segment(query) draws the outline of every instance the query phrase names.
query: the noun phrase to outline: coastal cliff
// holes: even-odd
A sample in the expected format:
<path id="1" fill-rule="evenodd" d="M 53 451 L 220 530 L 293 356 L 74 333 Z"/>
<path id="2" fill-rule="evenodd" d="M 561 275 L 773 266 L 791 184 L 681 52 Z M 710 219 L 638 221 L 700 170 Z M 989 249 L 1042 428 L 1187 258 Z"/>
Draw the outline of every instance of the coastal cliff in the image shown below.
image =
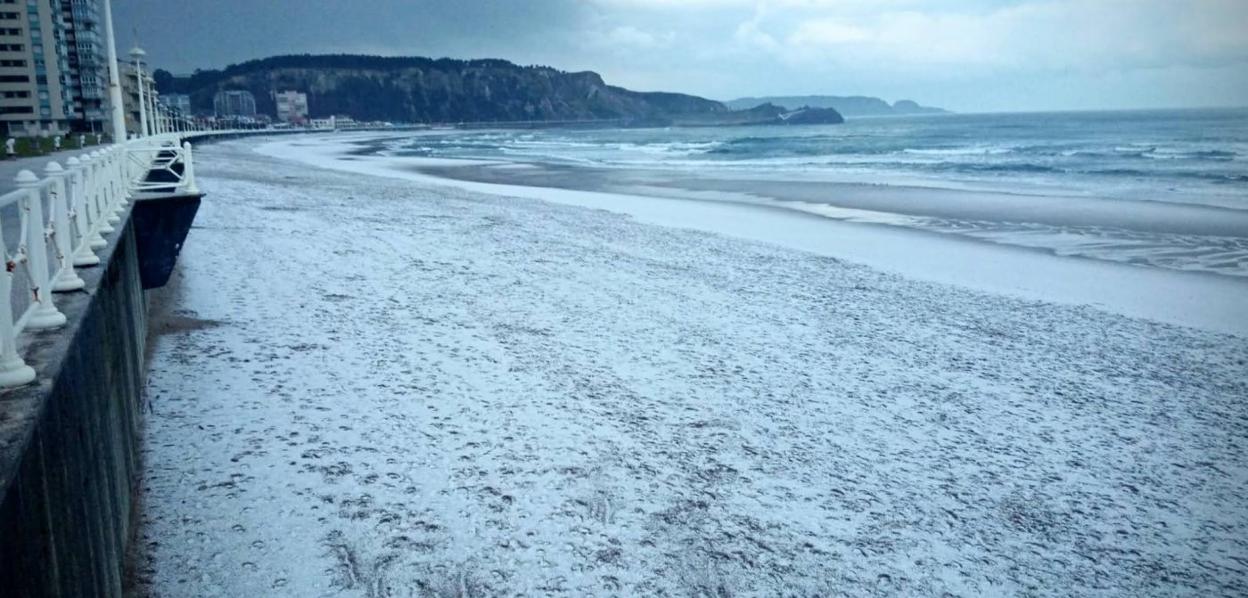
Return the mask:
<path id="1" fill-rule="evenodd" d="M 302 55 L 273 57 L 230 66 L 222 70 L 200 70 L 188 77 L 176 77 L 162 70 L 154 73 L 159 92 L 188 94 L 195 113 L 211 114 L 214 94 L 223 90 L 248 90 L 254 95 L 259 114 L 276 114 L 274 91 L 296 90 L 307 94 L 310 118 L 344 115 L 363 121 L 384 121 L 410 123 L 539 123 L 604 122 L 625 126 L 709 126 L 771 124 L 829 124 L 843 121 L 835 111 L 809 113 L 773 105 L 752 106 L 747 110 L 732 110 L 720 102 L 687 94 L 664 92 L 638 92 L 607 84 L 599 74 L 590 71 L 568 72 L 544 66 L 522 66 L 500 59 L 465 60 L 347 55 Z M 787 118 L 801 112 L 797 121 Z"/>
<path id="2" fill-rule="evenodd" d="M 727 113 L 729 109 L 719 102 L 681 93 L 637 92 L 606 84 L 599 74 L 592 72 L 567 72 L 544 66 L 520 66 L 504 60 L 466 60 L 335 55 L 318 56 L 279 56 L 230 66 L 222 70 L 199 71 L 187 78 L 175 78 L 166 73 L 157 77 L 162 93 L 189 93 L 194 111 L 211 112 L 214 93 L 227 89 L 244 89 L 253 93 L 260 113 L 275 114 L 273 91 L 292 89 L 307 93 L 311 118 L 347 114 L 359 120 L 407 122 L 488 122 L 612 120 L 664 122 L 675 115 Z"/>

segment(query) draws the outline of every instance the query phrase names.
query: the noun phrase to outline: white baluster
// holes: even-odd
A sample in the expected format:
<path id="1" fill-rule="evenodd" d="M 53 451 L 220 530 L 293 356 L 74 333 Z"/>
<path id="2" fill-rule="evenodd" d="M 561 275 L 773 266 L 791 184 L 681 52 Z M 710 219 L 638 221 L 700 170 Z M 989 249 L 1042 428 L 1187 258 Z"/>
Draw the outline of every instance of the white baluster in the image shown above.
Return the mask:
<path id="1" fill-rule="evenodd" d="M 12 272 L 16 265 L 7 259 L 7 247 L 4 243 L 2 232 L 3 227 L 0 227 L 0 246 L 5 257 L 6 266 L 0 273 L 0 387 L 9 388 L 24 385 L 34 380 L 36 376 L 34 370 L 26 364 L 16 350 L 16 331 L 13 318 L 12 295 Z"/>
<path id="2" fill-rule="evenodd" d="M 117 182 L 119 192 L 118 197 L 118 205 L 123 208 L 130 203 L 126 200 L 131 194 L 131 182 L 126 176 L 126 157 L 124 149 L 116 146 L 112 151 L 113 160 L 113 165 L 111 172 L 114 178 Z"/>
<path id="3" fill-rule="evenodd" d="M 26 191 L 22 206 L 27 212 L 26 231 L 29 244 L 27 258 L 29 267 L 33 309 L 26 323 L 27 328 L 42 329 L 59 327 L 66 323 L 66 317 L 55 307 L 52 295 L 45 231 L 46 223 L 43 212 L 42 190 L 38 179 L 34 173 L 28 170 L 23 170 L 18 173 L 16 180 L 18 188 Z"/>
<path id="4" fill-rule="evenodd" d="M 122 210 L 123 183 L 120 179 L 117 166 L 117 152 L 111 151 L 106 153 L 103 165 L 103 174 L 107 187 L 106 220 L 111 224 L 120 223 L 120 214 Z"/>
<path id="5" fill-rule="evenodd" d="M 67 192 L 68 187 L 67 182 L 68 172 L 56 162 L 52 160 L 45 168 L 45 176 L 51 180 L 49 191 L 49 210 L 51 211 L 48 228 L 58 262 L 56 272 L 51 284 L 51 289 L 55 292 L 65 292 L 83 289 L 86 283 L 75 273 L 72 257 L 72 240 L 70 228 L 69 207 Z"/>
<path id="6" fill-rule="evenodd" d="M 99 249 L 107 246 L 107 241 L 103 238 L 102 233 L 111 233 L 114 229 L 108 225 L 102 210 L 102 189 L 98 151 L 94 151 L 83 157 L 83 163 L 86 168 L 84 172 L 84 186 L 87 190 L 84 199 L 90 219 L 91 231 L 89 246 L 93 249 Z"/>
<path id="7" fill-rule="evenodd" d="M 85 267 L 98 265 L 101 260 L 92 252 L 90 218 L 86 202 L 85 177 L 85 169 L 78 157 L 70 157 L 67 162 L 69 175 L 68 180 L 68 191 L 67 198 L 71 213 L 71 223 L 74 228 L 72 261 L 75 267 Z"/>

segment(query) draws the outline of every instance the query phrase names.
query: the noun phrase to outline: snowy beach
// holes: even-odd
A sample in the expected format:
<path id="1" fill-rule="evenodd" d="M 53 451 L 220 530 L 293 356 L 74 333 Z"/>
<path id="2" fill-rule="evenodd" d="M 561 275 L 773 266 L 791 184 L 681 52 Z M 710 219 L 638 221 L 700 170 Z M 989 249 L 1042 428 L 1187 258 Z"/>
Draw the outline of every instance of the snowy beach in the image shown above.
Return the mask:
<path id="1" fill-rule="evenodd" d="M 1058 289 L 1064 297 L 1037 295 L 1020 279 L 1013 290 L 886 271 L 771 240 L 653 224 L 689 216 L 671 202 L 643 217 L 587 208 L 564 191 L 532 189 L 508 197 L 401 173 L 381 161 L 324 153 L 297 161 L 256 153 L 254 140 L 199 147 L 197 171 L 208 194 L 170 287 L 155 295 L 136 586 L 157 596 L 434 596 L 843 595 L 1232 596 L 1248 594 L 1248 345 L 1233 282 L 1198 274 L 1083 263 L 1105 285 L 1140 283 L 1104 300 L 1119 310 L 1080 305 L 1079 289 Z M 1137 297 L 1177 275 L 1207 291 L 1211 314 L 1191 313 L 1199 298 Z M 1033 275 L 1063 258 L 1035 254 Z"/>

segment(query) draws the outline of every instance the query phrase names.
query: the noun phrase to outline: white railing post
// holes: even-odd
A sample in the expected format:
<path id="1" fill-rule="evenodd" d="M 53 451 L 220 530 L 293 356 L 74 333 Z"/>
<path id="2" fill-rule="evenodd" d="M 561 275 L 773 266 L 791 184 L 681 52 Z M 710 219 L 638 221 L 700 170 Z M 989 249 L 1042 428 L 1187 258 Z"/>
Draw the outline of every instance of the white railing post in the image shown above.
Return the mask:
<path id="1" fill-rule="evenodd" d="M 130 148 L 130 143 L 125 146 L 121 146 L 119 150 L 121 164 L 120 169 L 122 178 L 126 183 L 128 187 L 133 187 L 134 181 L 134 169 L 130 155 L 135 151 Z"/>
<path id="2" fill-rule="evenodd" d="M 101 232 L 111 232 L 115 231 L 111 225 L 120 222 L 120 218 L 116 211 L 116 187 L 114 161 L 115 152 L 106 151 L 101 152 L 96 161 L 97 165 L 97 171 L 96 176 L 100 177 L 101 199 Z"/>
<path id="3" fill-rule="evenodd" d="M 50 224 L 48 228 L 58 263 L 55 277 L 52 279 L 51 288 L 54 292 L 65 292 L 83 289 L 86 283 L 75 273 L 72 257 L 72 239 L 71 235 L 66 180 L 69 174 L 57 162 L 52 161 L 45 167 L 45 175 L 50 181 L 49 198 Z"/>
<path id="4" fill-rule="evenodd" d="M 27 365 L 17 352 L 16 339 L 16 330 L 14 323 L 12 301 L 12 278 L 16 263 L 8 254 L 7 247 L 4 243 L 1 226 L 0 229 L 0 247 L 5 258 L 5 268 L 0 274 L 0 387 L 9 388 L 24 385 L 36 379 L 34 369 Z"/>
<path id="5" fill-rule="evenodd" d="M 185 180 L 185 191 L 191 194 L 195 194 L 199 193 L 195 177 L 191 143 L 188 141 L 182 144 L 183 153 L 184 171 L 183 176 Z"/>
<path id="6" fill-rule="evenodd" d="M 116 147 L 113 152 L 113 156 L 115 161 L 115 165 L 113 172 L 118 182 L 120 188 L 120 192 L 118 197 L 120 206 L 124 207 L 129 204 L 127 198 L 132 197 L 132 182 L 127 176 L 128 171 L 127 166 L 127 157 L 125 147 Z"/>
<path id="7" fill-rule="evenodd" d="M 69 192 L 67 196 L 70 213 L 70 219 L 74 230 L 72 259 L 74 267 L 83 267 L 99 265 L 100 261 L 92 250 L 90 221 L 86 201 L 84 168 L 81 161 L 76 157 L 70 157 L 67 161 L 69 174 L 68 183 Z"/>
<path id="8" fill-rule="evenodd" d="M 26 326 L 32 329 L 42 329 L 58 327 L 64 325 L 68 319 L 55 307 L 52 296 L 46 240 L 46 224 L 43 213 L 41 185 L 36 175 L 28 170 L 21 170 L 16 177 L 17 187 L 26 191 L 22 207 L 27 213 L 26 234 L 28 245 L 26 254 L 32 297 L 32 309 L 26 322 Z"/>
<path id="9" fill-rule="evenodd" d="M 94 151 L 83 158 L 83 163 L 87 167 L 84 173 L 85 186 L 87 193 L 84 199 L 88 206 L 88 211 L 91 221 L 91 236 L 89 242 L 90 248 L 97 249 L 107 246 L 107 241 L 103 238 L 102 233 L 111 233 L 114 229 L 107 223 L 102 206 L 104 188 L 102 183 L 100 174 L 101 166 L 98 151 Z"/>

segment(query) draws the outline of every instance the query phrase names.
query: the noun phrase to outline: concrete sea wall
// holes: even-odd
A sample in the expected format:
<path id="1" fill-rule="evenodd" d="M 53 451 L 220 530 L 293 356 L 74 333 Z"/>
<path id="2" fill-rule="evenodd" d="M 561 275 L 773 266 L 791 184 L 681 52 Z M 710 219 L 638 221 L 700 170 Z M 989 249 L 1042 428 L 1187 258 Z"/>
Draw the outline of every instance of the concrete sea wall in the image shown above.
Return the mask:
<path id="1" fill-rule="evenodd" d="M 100 250 L 101 266 L 78 270 L 87 287 L 82 291 L 56 295 L 57 307 L 69 318 L 66 327 L 33 333 L 23 338 L 22 354 L 39 375 L 35 383 L 0 393 L 0 596 L 119 596 L 122 592 L 124 556 L 131 529 L 133 492 L 139 470 L 138 453 L 147 318 L 132 214 L 127 210 L 105 249 Z"/>

